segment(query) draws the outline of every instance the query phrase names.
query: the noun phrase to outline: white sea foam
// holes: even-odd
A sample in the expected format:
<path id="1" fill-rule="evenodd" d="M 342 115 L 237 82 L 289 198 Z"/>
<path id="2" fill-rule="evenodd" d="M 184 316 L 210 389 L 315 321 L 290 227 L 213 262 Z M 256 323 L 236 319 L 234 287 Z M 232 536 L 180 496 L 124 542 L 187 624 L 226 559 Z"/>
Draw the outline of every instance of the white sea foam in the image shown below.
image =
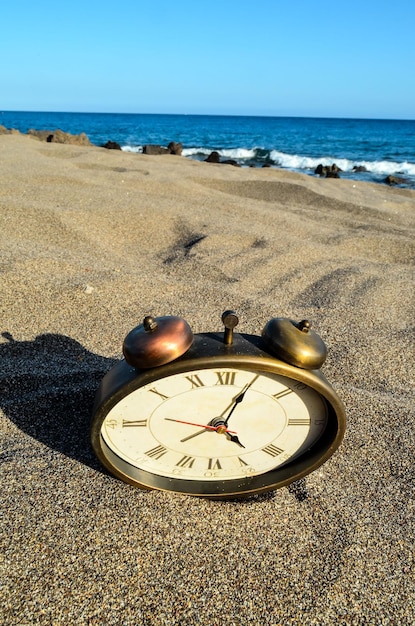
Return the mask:
<path id="1" fill-rule="evenodd" d="M 230 159 L 237 159 L 241 160 L 241 159 L 245 160 L 255 158 L 256 154 L 256 150 L 254 149 L 234 148 L 236 149 L 226 149 L 218 150 L 219 154 L 224 157 Z"/>
<path id="2" fill-rule="evenodd" d="M 215 150 L 223 158 L 229 159 L 246 160 L 255 158 L 256 154 L 256 149 L 234 148 L 229 149 L 219 149 Z M 182 154 L 183 156 L 190 157 L 197 155 L 204 155 L 208 156 L 213 150 L 210 148 L 199 147 L 195 148 L 184 148 Z"/>
<path id="3" fill-rule="evenodd" d="M 197 148 L 183 148 L 182 155 L 186 157 L 191 157 L 197 155 L 208 155 L 213 151 L 210 149 L 199 147 Z"/>
<path id="4" fill-rule="evenodd" d="M 365 161 L 361 161 L 356 165 L 361 165 L 365 167 L 369 171 L 374 173 L 385 174 L 404 174 L 412 176 L 415 176 L 415 164 L 412 164 L 405 161 L 401 163 L 396 162 L 382 161 L 373 162 Z"/>
<path id="5" fill-rule="evenodd" d="M 143 148 L 142 146 L 136 146 L 126 145 L 121 147 L 122 151 L 129 152 L 137 153 L 141 153 Z"/>
<path id="6" fill-rule="evenodd" d="M 336 159 L 332 157 L 306 157 L 298 155 L 291 155 L 276 151 L 271 151 L 270 156 L 271 160 L 277 165 L 284 168 L 299 170 L 303 169 L 314 170 L 320 163 L 324 166 L 328 166 L 334 163 L 342 170 L 346 172 L 351 172 L 356 167 L 364 167 L 369 172 L 380 175 L 397 174 L 403 174 L 415 176 L 415 165 L 405 161 L 401 163 L 389 161 L 354 161 L 347 159 Z"/>

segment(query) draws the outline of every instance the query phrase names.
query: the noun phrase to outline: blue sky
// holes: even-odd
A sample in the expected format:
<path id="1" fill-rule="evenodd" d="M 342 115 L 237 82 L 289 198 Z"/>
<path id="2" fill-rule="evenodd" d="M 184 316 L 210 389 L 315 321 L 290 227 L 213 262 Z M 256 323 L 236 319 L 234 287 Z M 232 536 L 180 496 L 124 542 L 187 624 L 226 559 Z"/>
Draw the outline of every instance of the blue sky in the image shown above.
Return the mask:
<path id="1" fill-rule="evenodd" d="M 66 2 L 55 0 L 4 0 L 0 15 L 0 110 L 270 115 L 389 118 L 415 119 L 415 0 L 350 0 L 344 2 L 301 0 L 148 0 L 73 0 Z"/>

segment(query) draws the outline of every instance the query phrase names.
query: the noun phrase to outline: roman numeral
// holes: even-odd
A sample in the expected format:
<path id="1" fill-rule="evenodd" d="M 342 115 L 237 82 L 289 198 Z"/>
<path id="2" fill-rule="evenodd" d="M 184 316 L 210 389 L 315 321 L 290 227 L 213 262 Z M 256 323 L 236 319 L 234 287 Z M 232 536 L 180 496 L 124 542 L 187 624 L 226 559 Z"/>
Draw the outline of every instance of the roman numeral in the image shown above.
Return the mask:
<path id="1" fill-rule="evenodd" d="M 163 399 L 163 400 L 167 400 L 169 397 L 156 390 L 155 388 L 150 388 L 149 391 L 157 395 Z"/>
<path id="2" fill-rule="evenodd" d="M 244 460 L 239 457 L 238 456 L 238 460 L 241 467 L 245 466 L 249 466 L 249 464 L 244 461 Z"/>
<path id="3" fill-rule="evenodd" d="M 274 393 L 272 397 L 277 400 L 283 397 L 292 393 L 294 392 L 290 389 L 288 388 L 278 393 L 275 394 Z"/>
<path id="4" fill-rule="evenodd" d="M 167 450 L 166 448 L 160 445 L 144 453 L 149 457 L 157 459 L 161 458 L 165 453 L 166 455 Z"/>
<path id="5" fill-rule="evenodd" d="M 308 418 L 290 418 L 292 419 L 288 419 L 288 426 L 308 426 L 310 423 L 310 419 Z"/>
<path id="6" fill-rule="evenodd" d="M 222 385 L 234 385 L 235 383 L 236 372 L 218 372 L 217 370 L 216 374 L 218 378 L 217 385 L 221 384 Z"/>
<path id="7" fill-rule="evenodd" d="M 218 459 L 215 459 L 209 458 L 208 464 L 208 468 L 209 470 L 220 469 L 218 470 L 222 469 L 220 462 Z"/>
<path id="8" fill-rule="evenodd" d="M 262 449 L 262 451 L 268 454 L 273 457 L 275 457 L 282 453 L 284 450 L 272 444 L 269 445 Z"/>
<path id="9" fill-rule="evenodd" d="M 125 427 L 146 427 L 147 425 L 147 420 L 124 420 L 123 418 L 122 422 L 122 426 Z"/>
<path id="10" fill-rule="evenodd" d="M 190 375 L 185 377 L 191 382 L 192 386 L 192 388 L 196 388 L 204 386 L 204 384 L 198 375 L 197 374 L 195 375 Z"/>
<path id="11" fill-rule="evenodd" d="M 195 458 L 189 456 L 185 456 L 175 465 L 178 467 L 188 468 L 192 468 L 195 460 Z"/>

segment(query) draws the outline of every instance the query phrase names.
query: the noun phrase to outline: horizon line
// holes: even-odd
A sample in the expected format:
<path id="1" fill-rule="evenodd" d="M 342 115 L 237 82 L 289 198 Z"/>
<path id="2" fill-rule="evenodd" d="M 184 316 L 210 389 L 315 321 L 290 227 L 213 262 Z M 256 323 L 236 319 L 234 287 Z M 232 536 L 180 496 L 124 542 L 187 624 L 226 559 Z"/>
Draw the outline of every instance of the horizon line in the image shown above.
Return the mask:
<path id="1" fill-rule="evenodd" d="M 42 109 L 38 110 L 30 109 L 0 109 L 0 115 L 7 113 L 41 113 L 62 114 L 107 115 L 147 115 L 197 117 L 248 117 L 271 118 L 317 119 L 359 120 L 374 121 L 406 121 L 410 122 L 415 121 L 415 118 L 399 117 L 378 117 L 344 116 L 336 115 L 332 116 L 326 115 L 283 115 L 269 114 L 215 113 L 182 113 L 140 112 L 106 111 L 78 111 L 52 110 Z"/>

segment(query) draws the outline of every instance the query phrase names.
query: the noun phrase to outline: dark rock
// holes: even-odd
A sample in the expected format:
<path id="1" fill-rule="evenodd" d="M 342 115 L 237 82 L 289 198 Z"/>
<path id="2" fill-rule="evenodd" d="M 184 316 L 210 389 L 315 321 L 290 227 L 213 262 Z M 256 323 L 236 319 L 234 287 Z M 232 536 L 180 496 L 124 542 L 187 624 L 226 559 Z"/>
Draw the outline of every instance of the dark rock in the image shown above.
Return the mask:
<path id="1" fill-rule="evenodd" d="M 102 145 L 103 148 L 115 150 L 121 150 L 121 147 L 117 142 L 108 140 L 104 145 Z"/>
<path id="2" fill-rule="evenodd" d="M 218 152 L 217 151 L 213 151 L 205 160 L 206 162 L 215 163 L 220 163 L 220 156 Z"/>
<path id="3" fill-rule="evenodd" d="M 390 185 L 394 185 L 405 184 L 408 182 L 406 179 L 392 175 L 388 175 L 384 180 L 385 183 Z"/>
<path id="4" fill-rule="evenodd" d="M 223 161 L 220 160 L 220 156 L 218 152 L 217 151 L 213 151 L 205 160 L 205 162 L 215 163 L 226 164 L 231 165 L 236 167 L 240 167 L 240 164 L 236 162 L 236 161 L 232 159 L 228 159 Z"/>
<path id="5" fill-rule="evenodd" d="M 182 155 L 183 145 L 182 143 L 172 142 L 170 142 L 168 146 L 169 153 L 175 155 L 180 156 Z"/>
<path id="6" fill-rule="evenodd" d="M 328 178 L 339 178 L 341 177 L 337 173 L 343 171 L 334 163 L 330 166 L 324 166 L 321 164 L 318 165 L 315 170 L 314 173 L 322 177 L 324 176 Z"/>
<path id="7" fill-rule="evenodd" d="M 354 166 L 353 169 L 354 172 L 367 172 L 367 168 L 365 166 L 359 165 L 361 166 Z"/>
<path id="8" fill-rule="evenodd" d="M 269 168 L 272 166 L 268 163 L 264 163 L 262 166 L 262 168 Z"/>
<path id="9" fill-rule="evenodd" d="M 159 145 L 155 145 L 149 144 L 143 146 L 143 154 L 152 155 L 158 155 L 171 154 L 181 156 L 183 148 L 183 144 L 176 142 L 170 142 L 167 148 Z"/>
<path id="10" fill-rule="evenodd" d="M 231 165 L 237 167 L 241 167 L 239 163 L 232 159 L 228 159 L 228 160 L 221 161 L 221 164 L 226 164 Z"/>
<path id="11" fill-rule="evenodd" d="M 321 164 L 319 164 L 316 168 L 314 172 L 316 174 L 320 176 L 324 176 L 326 172 L 326 168 Z"/>
<path id="12" fill-rule="evenodd" d="M 150 145 L 144 145 L 143 148 L 143 154 L 152 155 L 157 155 L 170 154 L 169 148 L 165 148 L 159 145 L 154 145 L 148 144 Z"/>

